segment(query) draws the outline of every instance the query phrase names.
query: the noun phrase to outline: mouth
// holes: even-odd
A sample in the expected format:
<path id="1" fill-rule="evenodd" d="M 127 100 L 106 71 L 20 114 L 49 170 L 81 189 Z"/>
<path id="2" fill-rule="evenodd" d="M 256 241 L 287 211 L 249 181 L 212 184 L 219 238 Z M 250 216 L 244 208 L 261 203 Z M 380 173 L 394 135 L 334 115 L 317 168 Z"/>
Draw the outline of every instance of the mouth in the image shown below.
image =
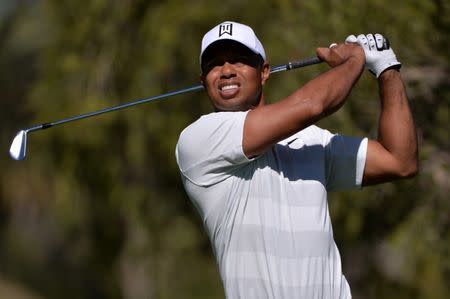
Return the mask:
<path id="1" fill-rule="evenodd" d="M 240 84 L 232 83 L 225 83 L 227 84 L 223 84 L 219 85 L 219 90 L 221 95 L 225 98 L 231 98 L 235 96 L 239 91 L 240 86 L 238 85 Z"/>

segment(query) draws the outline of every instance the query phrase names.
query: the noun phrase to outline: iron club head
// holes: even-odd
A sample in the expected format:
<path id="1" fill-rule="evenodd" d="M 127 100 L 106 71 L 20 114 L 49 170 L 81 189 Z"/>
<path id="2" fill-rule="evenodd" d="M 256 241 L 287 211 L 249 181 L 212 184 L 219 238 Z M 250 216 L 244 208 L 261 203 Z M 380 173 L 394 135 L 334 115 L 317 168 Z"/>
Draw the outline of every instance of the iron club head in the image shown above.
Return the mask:
<path id="1" fill-rule="evenodd" d="M 26 130 L 22 130 L 17 133 L 17 134 L 13 140 L 9 152 L 11 157 L 16 160 L 22 160 L 25 158 L 26 152 L 27 135 L 27 131 Z"/>

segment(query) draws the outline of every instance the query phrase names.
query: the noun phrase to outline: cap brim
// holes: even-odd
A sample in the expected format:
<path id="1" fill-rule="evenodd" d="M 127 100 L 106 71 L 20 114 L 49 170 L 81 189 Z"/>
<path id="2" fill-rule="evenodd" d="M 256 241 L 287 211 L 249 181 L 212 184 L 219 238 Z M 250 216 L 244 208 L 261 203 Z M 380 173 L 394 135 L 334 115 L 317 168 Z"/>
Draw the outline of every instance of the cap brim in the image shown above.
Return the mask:
<path id="1" fill-rule="evenodd" d="M 203 71 L 203 67 L 204 59 L 207 55 L 211 55 L 216 51 L 226 46 L 226 44 L 233 44 L 241 46 L 246 49 L 250 52 L 254 54 L 260 55 L 262 58 L 261 54 L 254 51 L 246 45 L 240 42 L 233 39 L 223 39 L 217 40 L 213 42 L 205 48 L 200 57 L 200 65 Z"/>

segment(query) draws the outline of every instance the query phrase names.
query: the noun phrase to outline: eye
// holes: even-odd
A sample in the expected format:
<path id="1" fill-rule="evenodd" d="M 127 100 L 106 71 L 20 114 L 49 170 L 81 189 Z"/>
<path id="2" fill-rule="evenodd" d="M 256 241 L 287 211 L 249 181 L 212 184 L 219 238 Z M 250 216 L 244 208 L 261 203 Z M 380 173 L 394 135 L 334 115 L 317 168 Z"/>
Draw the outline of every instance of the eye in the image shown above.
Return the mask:
<path id="1" fill-rule="evenodd" d="M 235 56 L 228 59 L 229 63 L 236 64 L 236 63 L 240 63 L 248 65 L 251 64 L 251 57 L 247 56 Z"/>
<path id="2" fill-rule="evenodd" d="M 204 74 L 206 74 L 214 68 L 214 67 L 221 66 L 225 63 L 225 60 L 221 58 L 214 58 L 205 62 L 202 66 L 202 70 Z"/>
<path id="3" fill-rule="evenodd" d="M 226 61 L 231 64 L 239 66 L 246 65 L 256 68 L 260 63 L 260 56 L 256 54 L 242 55 L 238 55 L 234 54 L 232 55 L 220 56 L 216 57 L 206 60 L 202 66 L 202 70 L 205 75 L 215 67 L 224 65 Z"/>
<path id="4" fill-rule="evenodd" d="M 256 67 L 259 65 L 260 61 L 259 56 L 255 54 L 256 55 L 247 55 L 237 56 L 233 58 L 233 63 L 235 64 L 239 63 L 247 65 L 252 67 Z"/>

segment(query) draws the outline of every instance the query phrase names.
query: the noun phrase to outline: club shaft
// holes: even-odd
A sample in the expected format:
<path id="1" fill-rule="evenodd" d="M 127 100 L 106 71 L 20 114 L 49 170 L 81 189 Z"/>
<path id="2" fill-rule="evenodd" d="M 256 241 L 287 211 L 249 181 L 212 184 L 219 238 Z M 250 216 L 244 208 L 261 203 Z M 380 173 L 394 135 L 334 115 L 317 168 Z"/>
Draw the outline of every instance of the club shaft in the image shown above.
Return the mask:
<path id="1" fill-rule="evenodd" d="M 148 98 L 142 99 L 127 103 L 108 108 L 103 109 L 79 115 L 53 122 L 49 123 L 45 123 L 39 126 L 33 127 L 36 128 L 45 129 L 54 126 L 74 121 L 91 117 L 110 112 L 122 109 L 160 99 L 176 95 L 200 90 L 204 89 L 202 85 L 196 85 L 194 86 L 175 91 Z"/>
<path id="2" fill-rule="evenodd" d="M 190 92 L 199 91 L 204 89 L 203 85 L 199 84 L 190 87 L 175 91 L 147 98 L 142 99 L 108 108 L 103 109 L 67 118 L 52 122 L 46 123 L 29 128 L 24 130 L 28 132 L 49 128 L 58 125 L 95 116 L 106 113 L 119 110 L 130 107 L 177 95 Z M 298 68 L 316 64 L 323 62 L 320 58 L 316 57 L 311 57 L 302 60 L 290 62 L 286 64 L 275 66 L 270 68 L 270 73 L 274 73 Z"/>

